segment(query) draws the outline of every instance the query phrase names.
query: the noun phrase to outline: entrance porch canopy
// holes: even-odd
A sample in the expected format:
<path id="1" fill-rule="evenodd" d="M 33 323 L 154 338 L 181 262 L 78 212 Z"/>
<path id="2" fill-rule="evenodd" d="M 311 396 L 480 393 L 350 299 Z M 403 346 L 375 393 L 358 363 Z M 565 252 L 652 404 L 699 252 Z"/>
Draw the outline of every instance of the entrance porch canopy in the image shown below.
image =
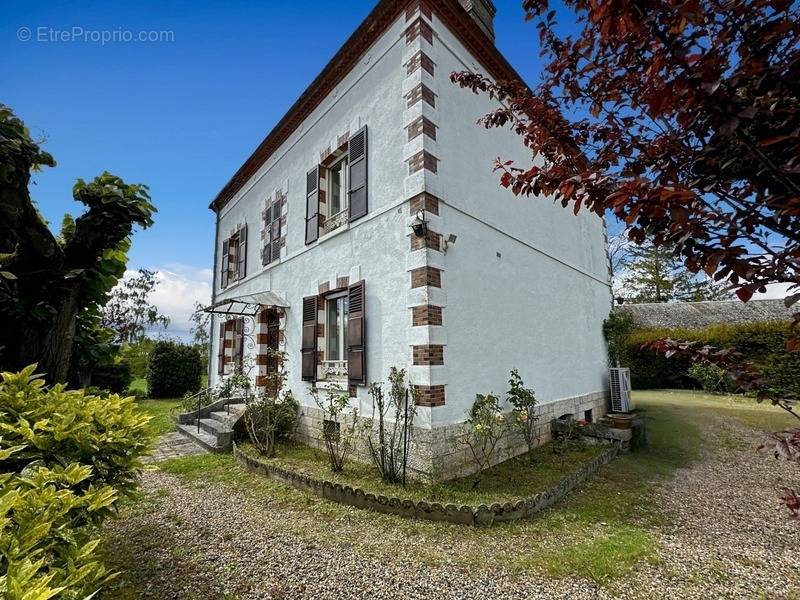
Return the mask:
<path id="1" fill-rule="evenodd" d="M 287 308 L 290 306 L 281 295 L 272 291 L 267 291 L 237 297 L 219 301 L 210 306 L 203 309 L 203 312 L 220 315 L 241 316 L 248 316 L 253 317 L 263 308 Z"/>

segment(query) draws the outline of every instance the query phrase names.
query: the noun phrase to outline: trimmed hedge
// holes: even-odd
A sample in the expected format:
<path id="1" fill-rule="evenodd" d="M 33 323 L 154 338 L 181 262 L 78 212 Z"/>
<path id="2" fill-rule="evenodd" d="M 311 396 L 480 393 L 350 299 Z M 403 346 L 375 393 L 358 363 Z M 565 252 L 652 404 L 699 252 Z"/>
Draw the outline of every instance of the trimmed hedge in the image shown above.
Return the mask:
<path id="1" fill-rule="evenodd" d="M 123 361 L 97 367 L 92 374 L 91 381 L 92 386 L 107 390 L 113 393 L 117 393 L 122 394 L 126 392 L 132 380 L 132 374 L 130 365 L 127 362 Z"/>
<path id="2" fill-rule="evenodd" d="M 786 343 L 790 334 L 788 322 L 780 321 L 712 326 L 700 329 L 638 329 L 624 337 L 619 345 L 621 364 L 630 368 L 633 389 L 668 388 L 691 388 L 699 385 L 687 373 L 691 363 L 684 357 L 668 357 L 642 349 L 643 344 L 659 339 L 668 338 L 701 342 L 721 348 L 733 348 L 743 354 L 747 360 L 753 361 L 771 383 L 771 392 L 783 398 L 800 399 L 800 354 L 786 351 Z"/>
<path id="3" fill-rule="evenodd" d="M 193 393 L 200 389 L 203 369 L 201 355 L 195 347 L 184 345 L 169 341 L 159 341 L 155 346 L 150 355 L 147 375 L 148 391 L 150 398 L 178 398 L 183 396 L 188 392 Z"/>

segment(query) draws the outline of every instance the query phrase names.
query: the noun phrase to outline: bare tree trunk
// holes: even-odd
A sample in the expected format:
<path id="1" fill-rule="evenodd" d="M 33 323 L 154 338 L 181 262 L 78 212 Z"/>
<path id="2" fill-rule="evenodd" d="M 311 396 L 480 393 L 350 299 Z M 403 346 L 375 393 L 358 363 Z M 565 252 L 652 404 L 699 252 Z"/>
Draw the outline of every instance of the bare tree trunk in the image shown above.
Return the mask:
<path id="1" fill-rule="evenodd" d="M 46 373 L 46 379 L 52 383 L 66 383 L 72 351 L 78 307 L 78 292 L 77 288 L 72 288 L 67 294 L 54 319 L 53 324 L 45 339 L 44 348 L 39 366 L 41 372 Z"/>

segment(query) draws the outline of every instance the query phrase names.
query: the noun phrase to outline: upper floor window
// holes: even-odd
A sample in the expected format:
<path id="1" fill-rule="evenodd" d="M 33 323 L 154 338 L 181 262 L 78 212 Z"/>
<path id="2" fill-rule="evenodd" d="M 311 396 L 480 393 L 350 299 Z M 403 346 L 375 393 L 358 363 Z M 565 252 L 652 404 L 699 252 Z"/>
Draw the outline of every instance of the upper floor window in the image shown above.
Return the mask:
<path id="1" fill-rule="evenodd" d="M 328 200 L 328 218 L 334 217 L 347 208 L 347 154 L 345 154 L 328 168 L 327 180 L 328 184 L 327 196 Z"/>
<path id="2" fill-rule="evenodd" d="M 354 134 L 348 137 L 347 143 L 331 154 L 307 173 L 306 184 L 306 244 L 313 243 L 322 235 L 365 216 L 368 211 L 368 201 L 367 186 L 368 179 L 367 164 L 367 129 L 366 125 Z"/>
<path id="3" fill-rule="evenodd" d="M 225 288 L 231 283 L 244 278 L 246 274 L 247 234 L 247 226 L 243 224 L 236 232 L 223 242 L 220 264 L 221 274 L 221 287 Z"/>

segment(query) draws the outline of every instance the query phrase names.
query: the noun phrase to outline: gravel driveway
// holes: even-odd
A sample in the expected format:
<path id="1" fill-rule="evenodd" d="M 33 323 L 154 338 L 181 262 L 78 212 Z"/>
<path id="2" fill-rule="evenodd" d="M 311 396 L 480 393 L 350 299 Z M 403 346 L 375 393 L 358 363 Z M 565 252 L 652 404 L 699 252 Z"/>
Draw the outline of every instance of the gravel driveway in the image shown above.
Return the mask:
<path id="1" fill-rule="evenodd" d="M 659 488 L 659 503 L 667 517 L 667 524 L 655 532 L 662 544 L 658 564 L 643 564 L 630 576 L 601 588 L 589 580 L 549 578 L 535 574 L 517 575 L 495 571 L 488 573 L 449 560 L 434 568 L 404 560 L 405 549 L 399 546 L 395 558 L 370 556 L 344 544 L 329 545 L 292 533 L 286 525 L 298 515 L 245 493 L 191 483 L 156 471 L 143 474 L 143 486 L 149 493 L 147 509 L 135 507 L 108 525 L 109 551 L 125 558 L 130 578 L 147 577 L 137 585 L 142 598 L 332 598 L 642 598 L 800 598 L 800 525 L 779 508 L 776 491 L 788 473 L 797 486 L 800 473 L 752 450 L 758 434 L 726 420 L 723 427 L 727 437 L 738 440 L 736 448 L 726 450 L 724 459 L 710 452 L 690 468 L 680 470 L 672 480 Z M 367 526 L 364 536 L 388 535 L 385 519 L 380 526 Z M 410 535 L 401 546 L 421 543 Z M 337 527 L 335 521 L 319 527 Z M 460 548 L 447 547 L 456 556 Z M 112 589 L 105 597 L 117 597 Z"/>

